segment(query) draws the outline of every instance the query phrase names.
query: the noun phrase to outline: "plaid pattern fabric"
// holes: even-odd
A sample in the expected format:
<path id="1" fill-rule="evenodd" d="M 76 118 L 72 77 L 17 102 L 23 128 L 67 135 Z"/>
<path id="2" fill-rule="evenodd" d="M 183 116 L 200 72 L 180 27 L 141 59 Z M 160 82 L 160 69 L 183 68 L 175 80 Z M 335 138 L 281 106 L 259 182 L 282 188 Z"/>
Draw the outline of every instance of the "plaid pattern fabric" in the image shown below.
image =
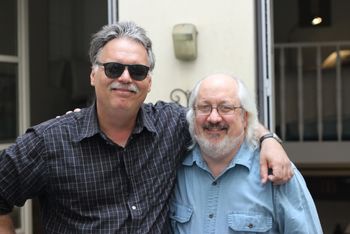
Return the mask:
<path id="1" fill-rule="evenodd" d="M 15 144 L 2 152 L 0 156 L 0 212 L 5 213 L 10 211 L 14 205 L 21 206 L 28 198 L 39 197 L 42 209 L 42 217 L 45 233 L 157 233 L 166 233 L 168 228 L 168 214 L 169 206 L 168 201 L 173 188 L 176 175 L 175 170 L 190 143 L 190 139 L 185 118 L 185 109 L 174 104 L 159 102 L 155 104 L 145 104 L 139 113 L 135 127 L 129 141 L 125 147 L 121 147 L 113 143 L 99 130 L 95 105 L 85 109 L 78 113 L 68 114 L 57 119 L 50 120 L 27 130 L 26 134 L 18 138 Z"/>

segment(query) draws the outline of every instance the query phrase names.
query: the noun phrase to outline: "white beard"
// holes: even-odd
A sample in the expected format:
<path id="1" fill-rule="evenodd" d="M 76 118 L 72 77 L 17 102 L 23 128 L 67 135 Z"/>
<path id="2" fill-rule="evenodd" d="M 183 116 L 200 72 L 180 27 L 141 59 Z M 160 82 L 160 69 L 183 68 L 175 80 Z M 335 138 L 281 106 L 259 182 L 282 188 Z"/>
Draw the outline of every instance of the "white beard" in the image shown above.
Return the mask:
<path id="1" fill-rule="evenodd" d="M 195 138 L 200 147 L 201 151 L 207 156 L 212 158 L 213 159 L 218 159 L 226 156 L 232 152 L 235 149 L 240 146 L 242 137 L 243 133 L 244 135 L 244 130 L 239 136 L 235 137 L 231 137 L 225 136 L 224 137 L 220 142 L 214 143 L 210 141 L 206 138 L 202 136 L 197 136 L 196 134 Z"/>

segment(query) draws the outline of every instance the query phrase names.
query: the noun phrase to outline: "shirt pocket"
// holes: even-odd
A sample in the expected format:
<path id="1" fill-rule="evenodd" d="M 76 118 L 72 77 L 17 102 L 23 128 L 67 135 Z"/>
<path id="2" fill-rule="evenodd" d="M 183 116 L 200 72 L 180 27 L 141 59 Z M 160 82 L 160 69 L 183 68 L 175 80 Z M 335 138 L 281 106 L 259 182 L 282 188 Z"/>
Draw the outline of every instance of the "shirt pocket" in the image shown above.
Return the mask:
<path id="1" fill-rule="evenodd" d="M 271 230 L 272 226 L 272 217 L 268 215 L 263 213 L 253 212 L 232 212 L 228 214 L 228 227 L 234 231 L 234 233 L 240 233 L 240 232 L 244 233 L 248 232 L 251 233 L 267 233 Z"/>
<path id="2" fill-rule="evenodd" d="M 187 231 L 190 225 L 190 220 L 193 213 L 193 208 L 185 205 L 174 202 L 171 202 L 170 209 L 170 214 L 169 214 L 171 225 L 172 230 L 171 233 L 188 233 Z"/>
<path id="3" fill-rule="evenodd" d="M 174 202 L 172 202 L 170 208 L 170 218 L 175 221 L 181 223 L 185 223 L 189 221 L 193 213 L 193 209 L 191 207 Z"/>

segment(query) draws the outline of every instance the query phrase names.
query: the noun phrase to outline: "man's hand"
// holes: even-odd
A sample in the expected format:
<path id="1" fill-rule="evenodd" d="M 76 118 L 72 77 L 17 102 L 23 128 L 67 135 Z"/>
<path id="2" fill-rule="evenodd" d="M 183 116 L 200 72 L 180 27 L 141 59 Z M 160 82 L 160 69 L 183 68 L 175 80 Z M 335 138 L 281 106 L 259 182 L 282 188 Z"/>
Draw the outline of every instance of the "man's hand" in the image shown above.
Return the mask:
<path id="1" fill-rule="evenodd" d="M 268 138 L 263 141 L 261 146 L 260 153 L 260 172 L 262 183 L 266 183 L 268 179 L 276 185 L 283 184 L 290 180 L 293 174 L 291 163 L 285 151 L 280 143 L 273 138 Z M 272 170 L 272 174 L 268 173 L 270 168 Z"/>
<path id="2" fill-rule="evenodd" d="M 15 231 L 13 223 L 11 218 L 10 215 L 0 215 L 0 233 L 3 234 L 15 234 Z"/>
<path id="3" fill-rule="evenodd" d="M 82 110 L 80 108 L 76 108 L 72 111 L 68 111 L 64 114 L 67 114 L 75 112 L 79 112 Z M 56 116 L 56 118 L 60 118 L 62 116 Z M 1 234 L 1 233 L 0 232 L 0 234 Z"/>

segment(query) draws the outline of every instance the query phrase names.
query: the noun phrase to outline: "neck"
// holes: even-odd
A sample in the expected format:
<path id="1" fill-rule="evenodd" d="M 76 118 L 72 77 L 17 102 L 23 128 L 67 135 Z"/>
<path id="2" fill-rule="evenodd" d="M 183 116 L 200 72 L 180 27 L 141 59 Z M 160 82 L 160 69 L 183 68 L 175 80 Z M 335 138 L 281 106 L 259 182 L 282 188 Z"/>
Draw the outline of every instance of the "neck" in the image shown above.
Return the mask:
<path id="1" fill-rule="evenodd" d="M 109 112 L 97 111 L 98 115 L 100 129 L 115 143 L 119 145 L 124 147 L 126 145 L 129 138 L 134 128 L 136 123 L 137 113 L 133 113 L 124 111 L 115 111 Z"/>
<path id="2" fill-rule="evenodd" d="M 228 166 L 239 150 L 241 145 L 243 144 L 244 138 L 244 137 L 239 136 L 241 137 L 236 138 L 235 141 L 230 140 L 230 145 L 222 145 L 216 148 L 215 146 L 211 147 L 207 150 L 204 150 L 205 147 L 202 147 L 201 152 L 201 154 L 204 160 L 207 164 L 213 176 L 216 177 L 220 175 Z M 222 149 L 223 146 L 227 150 L 220 150 L 220 148 Z M 231 145 L 232 149 L 229 149 Z"/>
<path id="3" fill-rule="evenodd" d="M 238 150 L 238 149 L 239 148 L 235 149 L 228 154 L 224 155 L 215 155 L 215 156 L 207 154 L 202 152 L 202 156 L 207 165 L 211 172 L 214 177 L 218 177 L 229 165 L 232 160 L 236 154 Z"/>

